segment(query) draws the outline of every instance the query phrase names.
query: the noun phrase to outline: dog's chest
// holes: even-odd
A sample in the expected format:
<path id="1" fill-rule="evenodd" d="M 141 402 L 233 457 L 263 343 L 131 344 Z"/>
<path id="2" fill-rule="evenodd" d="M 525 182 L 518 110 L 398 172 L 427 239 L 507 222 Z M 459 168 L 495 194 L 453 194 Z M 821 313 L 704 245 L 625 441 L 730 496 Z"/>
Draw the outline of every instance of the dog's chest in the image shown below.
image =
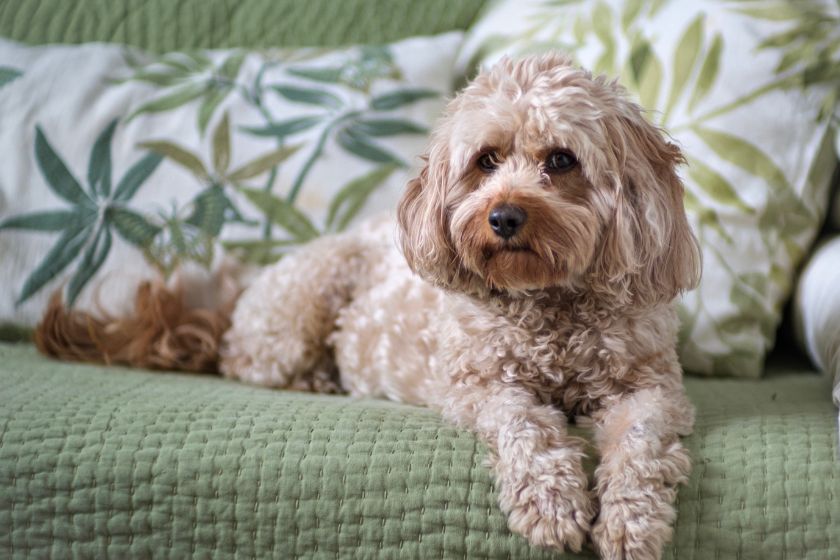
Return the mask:
<path id="1" fill-rule="evenodd" d="M 492 354 L 488 357 L 496 363 L 485 365 L 491 370 L 495 369 L 504 381 L 527 385 L 546 402 L 557 405 L 569 413 L 586 414 L 599 407 L 603 399 L 622 391 L 623 385 L 615 375 L 621 355 L 625 350 L 629 327 L 621 318 L 617 318 L 606 312 L 583 310 L 570 306 L 528 305 L 527 302 L 507 309 L 496 317 L 487 335 Z"/>

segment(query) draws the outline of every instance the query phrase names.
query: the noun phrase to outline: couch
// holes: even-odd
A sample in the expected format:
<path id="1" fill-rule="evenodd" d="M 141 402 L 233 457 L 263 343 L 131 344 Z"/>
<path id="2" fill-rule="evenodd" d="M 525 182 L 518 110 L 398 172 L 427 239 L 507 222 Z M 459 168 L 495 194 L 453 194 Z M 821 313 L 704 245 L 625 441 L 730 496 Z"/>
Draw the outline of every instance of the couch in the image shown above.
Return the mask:
<path id="1" fill-rule="evenodd" d="M 507 530 L 485 462 L 486 450 L 473 436 L 445 424 L 429 411 L 387 402 L 268 390 L 210 376 L 49 361 L 19 334 L 0 346 L 0 552 L 3 557 L 195 557 L 572 558 L 533 548 Z M 829 382 L 782 336 L 760 380 L 687 377 L 686 386 L 698 412 L 695 432 L 684 441 L 696 463 L 690 481 L 680 489 L 674 536 L 664 556 L 683 560 L 715 558 L 840 558 L 840 467 L 836 418 Z M 0 3 L 0 36 L 31 43 L 111 41 L 157 50 L 240 46 L 331 45 L 392 40 L 399 37 L 468 27 L 484 3 L 480 0 L 415 2 L 378 0 L 245 1 L 237 2 L 191 0 L 107 3 L 27 0 Z"/>

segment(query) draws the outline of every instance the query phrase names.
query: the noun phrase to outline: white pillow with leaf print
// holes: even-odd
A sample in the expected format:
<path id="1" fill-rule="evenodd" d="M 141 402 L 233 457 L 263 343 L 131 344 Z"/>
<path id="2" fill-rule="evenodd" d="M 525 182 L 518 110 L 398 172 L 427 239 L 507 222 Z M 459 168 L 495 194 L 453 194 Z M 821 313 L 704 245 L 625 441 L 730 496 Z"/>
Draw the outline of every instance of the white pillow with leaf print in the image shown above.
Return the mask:
<path id="1" fill-rule="evenodd" d="M 475 64 L 488 64 L 503 55 L 558 49 L 571 53 L 582 66 L 617 77 L 649 111 L 649 118 L 670 132 L 688 157 L 688 166 L 681 170 L 687 189 L 685 203 L 703 250 L 704 274 L 698 290 L 683 296 L 679 309 L 683 324 L 679 345 L 685 369 L 699 373 L 755 377 L 761 375 L 765 353 L 772 346 L 784 301 L 789 296 L 794 270 L 810 245 L 826 209 L 829 178 L 835 163 L 828 121 L 840 92 L 836 61 L 840 56 L 840 18 L 836 2 L 742 2 L 658 0 L 551 2 L 540 0 L 503 0 L 495 4 L 471 29 L 459 58 L 459 71 L 470 74 Z"/>
<path id="2" fill-rule="evenodd" d="M 219 265 L 221 248 L 249 262 L 263 263 L 278 259 L 285 251 L 323 233 L 340 231 L 356 220 L 380 210 L 392 210 L 425 145 L 427 131 L 441 111 L 451 83 L 452 69 L 461 34 L 452 33 L 434 37 L 409 39 L 391 45 L 347 48 L 333 51 L 306 49 L 248 52 L 238 50 L 178 53 L 156 57 L 110 45 L 28 47 L 0 39 L 0 144 L 5 160 L 0 169 L 0 280 L 6 288 L 0 296 L 0 322 L 31 326 L 37 322 L 51 293 L 63 287 L 67 302 L 83 309 L 95 308 L 95 300 L 112 313 L 126 309 L 140 280 L 186 266 L 212 268 Z"/>

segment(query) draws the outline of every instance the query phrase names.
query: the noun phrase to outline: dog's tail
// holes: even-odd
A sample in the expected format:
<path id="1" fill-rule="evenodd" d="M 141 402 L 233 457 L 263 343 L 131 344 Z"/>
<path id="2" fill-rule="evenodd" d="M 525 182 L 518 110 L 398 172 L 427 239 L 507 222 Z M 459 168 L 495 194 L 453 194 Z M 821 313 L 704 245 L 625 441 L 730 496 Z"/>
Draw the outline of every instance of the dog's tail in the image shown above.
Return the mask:
<path id="1" fill-rule="evenodd" d="M 161 279 L 142 282 L 137 289 L 133 311 L 125 316 L 117 316 L 107 313 L 97 315 L 84 311 L 69 309 L 65 306 L 60 290 L 53 295 L 45 313 L 35 332 L 35 344 L 42 353 L 63 360 L 125 365 L 142 368 L 217 373 L 223 333 L 230 327 L 230 318 L 239 290 L 229 294 L 216 306 L 200 307 L 189 304 L 185 286 L 181 285 L 170 288 Z"/>

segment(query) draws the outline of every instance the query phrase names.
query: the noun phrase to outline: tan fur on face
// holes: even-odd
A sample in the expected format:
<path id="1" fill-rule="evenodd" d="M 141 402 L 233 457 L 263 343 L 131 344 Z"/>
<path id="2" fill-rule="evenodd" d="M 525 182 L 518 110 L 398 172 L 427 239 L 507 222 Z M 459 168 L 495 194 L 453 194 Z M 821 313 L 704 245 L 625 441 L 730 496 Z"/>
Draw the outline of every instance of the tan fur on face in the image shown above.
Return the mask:
<path id="1" fill-rule="evenodd" d="M 595 249 L 594 239 L 598 229 L 598 219 L 586 205 L 587 191 L 592 187 L 577 168 L 553 179 L 539 172 L 538 161 L 518 161 L 510 157 L 493 176 L 485 179 L 477 188 L 465 196 L 463 200 L 451 213 L 449 236 L 464 267 L 484 279 L 489 287 L 511 291 L 523 291 L 568 283 L 577 278 L 585 271 Z M 492 232 L 488 219 L 491 210 L 503 204 L 513 205 L 525 211 L 527 218 L 522 230 L 509 240 L 503 240 Z"/>

